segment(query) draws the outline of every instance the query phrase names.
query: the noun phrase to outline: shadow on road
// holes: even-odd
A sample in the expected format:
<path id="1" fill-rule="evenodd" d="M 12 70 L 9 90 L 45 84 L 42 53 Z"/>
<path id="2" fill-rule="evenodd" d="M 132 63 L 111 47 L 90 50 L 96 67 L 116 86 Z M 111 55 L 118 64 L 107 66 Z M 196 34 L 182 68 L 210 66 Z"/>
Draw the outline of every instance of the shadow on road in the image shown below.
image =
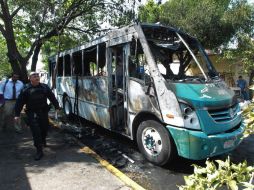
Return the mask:
<path id="1" fill-rule="evenodd" d="M 65 163 L 79 163 L 94 164 L 96 161 L 90 157 L 86 156 L 82 153 L 78 152 L 79 148 L 77 144 L 73 141 L 71 137 L 58 131 L 56 129 L 50 128 L 48 138 L 47 137 L 48 146 L 44 150 L 44 157 L 39 161 L 34 161 L 33 158 L 35 151 L 32 140 L 32 136 L 28 128 L 24 128 L 22 134 L 18 134 L 12 129 L 7 128 L 6 131 L 0 131 L 0 190 L 8 190 L 12 189 L 19 190 L 25 190 L 40 189 L 39 184 L 52 183 L 53 179 L 49 181 L 42 181 L 45 180 L 38 175 L 44 172 L 45 179 L 48 179 L 47 175 L 57 177 L 59 172 L 66 172 L 64 167 Z M 46 169 L 54 167 L 54 165 L 55 170 L 46 171 Z M 53 176 L 50 172 L 56 173 Z"/>

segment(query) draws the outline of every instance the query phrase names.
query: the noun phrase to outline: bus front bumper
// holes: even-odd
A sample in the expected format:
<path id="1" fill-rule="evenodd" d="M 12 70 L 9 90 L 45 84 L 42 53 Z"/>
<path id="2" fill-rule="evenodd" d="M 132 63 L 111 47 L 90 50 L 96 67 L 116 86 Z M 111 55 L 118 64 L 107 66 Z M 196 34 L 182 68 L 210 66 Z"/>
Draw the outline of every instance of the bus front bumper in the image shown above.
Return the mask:
<path id="1" fill-rule="evenodd" d="M 218 155 L 228 152 L 234 149 L 241 143 L 243 134 L 245 127 L 242 123 L 239 128 L 229 133 L 224 133 L 213 135 L 207 136 L 204 132 L 200 131 L 195 131 L 182 128 L 173 127 L 168 125 L 167 128 L 170 132 L 173 138 L 177 148 L 178 155 L 188 159 L 199 160 Z"/>

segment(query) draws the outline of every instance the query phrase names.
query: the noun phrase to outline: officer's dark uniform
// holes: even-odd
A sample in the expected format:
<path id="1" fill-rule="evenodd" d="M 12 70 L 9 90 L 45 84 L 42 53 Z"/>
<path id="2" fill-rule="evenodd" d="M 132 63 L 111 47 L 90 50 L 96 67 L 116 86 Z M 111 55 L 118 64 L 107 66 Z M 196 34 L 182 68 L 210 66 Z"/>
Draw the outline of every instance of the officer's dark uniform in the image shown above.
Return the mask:
<path id="1" fill-rule="evenodd" d="M 59 109 L 59 105 L 54 95 L 50 89 L 46 84 L 39 83 L 36 87 L 31 84 L 27 84 L 22 90 L 16 102 L 15 109 L 15 116 L 18 117 L 20 116 L 20 113 L 24 105 L 26 104 L 26 112 L 28 120 L 28 123 L 31 129 L 33 137 L 34 143 L 34 145 L 37 149 L 37 154 L 35 158 L 36 160 L 40 159 L 43 155 L 42 148 L 43 145 L 46 145 L 46 139 L 48 128 L 49 123 L 48 119 L 48 115 L 49 107 L 47 103 L 47 99 L 49 99 L 56 109 Z"/>

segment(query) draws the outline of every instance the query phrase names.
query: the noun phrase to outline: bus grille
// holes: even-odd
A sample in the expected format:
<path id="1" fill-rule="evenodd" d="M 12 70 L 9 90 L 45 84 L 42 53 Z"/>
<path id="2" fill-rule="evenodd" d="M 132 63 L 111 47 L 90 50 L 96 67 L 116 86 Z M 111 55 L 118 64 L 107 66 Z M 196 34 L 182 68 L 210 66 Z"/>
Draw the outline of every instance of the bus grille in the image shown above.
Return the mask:
<path id="1" fill-rule="evenodd" d="M 216 122 L 227 122 L 233 120 L 237 115 L 237 104 L 234 105 L 228 108 L 215 110 L 210 110 L 208 111 L 210 115 L 214 120 Z"/>

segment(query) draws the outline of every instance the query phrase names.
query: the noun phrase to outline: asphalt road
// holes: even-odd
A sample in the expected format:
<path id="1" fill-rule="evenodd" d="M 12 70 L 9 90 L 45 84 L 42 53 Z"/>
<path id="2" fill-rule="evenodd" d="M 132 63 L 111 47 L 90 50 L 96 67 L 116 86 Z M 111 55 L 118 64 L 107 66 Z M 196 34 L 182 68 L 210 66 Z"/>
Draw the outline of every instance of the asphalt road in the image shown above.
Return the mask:
<path id="1" fill-rule="evenodd" d="M 94 160 L 81 154 L 75 154 L 72 156 L 74 150 L 78 148 L 77 141 L 78 140 L 95 151 L 99 155 L 143 187 L 149 190 L 171 190 L 178 189 L 178 186 L 184 184 L 183 176 L 194 173 L 192 164 L 196 164 L 201 166 L 205 166 L 205 160 L 196 161 L 179 158 L 163 167 L 156 166 L 145 160 L 143 156 L 138 151 L 136 143 L 118 134 L 109 131 L 86 121 L 75 122 L 71 122 L 62 120 L 66 123 L 61 125 L 62 129 L 50 131 L 49 146 L 46 150 L 46 155 L 42 162 L 37 162 L 33 161 L 32 156 L 34 150 L 31 139 L 31 134 L 27 133 L 19 135 L 12 131 L 5 133 L 0 133 L 0 189 L 43 189 L 47 189 L 42 179 L 39 179 L 41 175 L 51 182 L 46 184 L 54 188 L 57 182 L 59 189 L 67 187 L 62 186 L 69 180 L 73 180 L 77 190 L 83 187 L 85 181 L 90 184 L 91 190 L 94 186 L 93 181 L 87 178 L 88 173 L 95 172 L 95 176 L 101 176 L 101 189 L 105 187 L 103 179 L 107 179 L 108 175 Z M 211 159 L 225 159 L 229 156 L 234 163 L 245 161 L 246 159 L 249 165 L 254 165 L 254 135 L 245 138 L 238 148 L 228 154 L 222 155 Z M 118 187 L 123 190 L 124 184 L 117 182 L 107 189 Z M 74 136 L 77 140 L 72 142 Z M 65 168 L 66 173 L 63 170 L 63 164 Z M 71 187 L 73 184 L 67 183 Z M 92 166 L 92 170 L 88 170 Z M 53 168 L 49 170 L 45 168 Z M 86 189 L 90 189 L 85 185 Z M 113 175 L 108 180 L 112 179 Z M 39 184 L 37 180 L 41 181 Z"/>
<path id="2" fill-rule="evenodd" d="M 105 168 L 98 161 L 88 154 L 82 152 L 81 148 L 75 139 L 69 134 L 57 129 L 50 129 L 47 141 L 48 146 L 44 150 L 44 157 L 39 161 L 34 161 L 33 157 L 35 152 L 33 144 L 31 132 L 28 128 L 24 128 L 22 134 L 17 134 L 14 129 L 8 129 L 5 131 L 0 131 L 0 190 L 80 190 L 126 190 L 130 190 L 131 188 Z"/>
<path id="3" fill-rule="evenodd" d="M 66 132 L 72 133 L 75 136 L 83 143 L 88 146 L 105 159 L 143 187 L 149 190 L 163 190 L 167 189 L 171 190 L 178 189 L 178 186 L 184 184 L 183 176 L 193 174 L 193 164 L 204 166 L 206 160 L 194 161 L 178 157 L 174 162 L 170 163 L 163 167 L 156 166 L 145 160 L 139 152 L 135 143 L 127 138 L 115 133 L 110 132 L 100 127 L 87 122 L 78 122 L 66 125 L 73 129 L 69 131 L 68 127 L 64 127 Z M 254 165 L 254 135 L 245 138 L 238 148 L 227 154 L 211 158 L 212 161 L 218 159 L 225 160 L 229 155 L 232 162 L 238 163 L 247 160 L 249 165 Z M 82 126 L 82 133 L 72 131 L 78 131 L 77 129 Z"/>

